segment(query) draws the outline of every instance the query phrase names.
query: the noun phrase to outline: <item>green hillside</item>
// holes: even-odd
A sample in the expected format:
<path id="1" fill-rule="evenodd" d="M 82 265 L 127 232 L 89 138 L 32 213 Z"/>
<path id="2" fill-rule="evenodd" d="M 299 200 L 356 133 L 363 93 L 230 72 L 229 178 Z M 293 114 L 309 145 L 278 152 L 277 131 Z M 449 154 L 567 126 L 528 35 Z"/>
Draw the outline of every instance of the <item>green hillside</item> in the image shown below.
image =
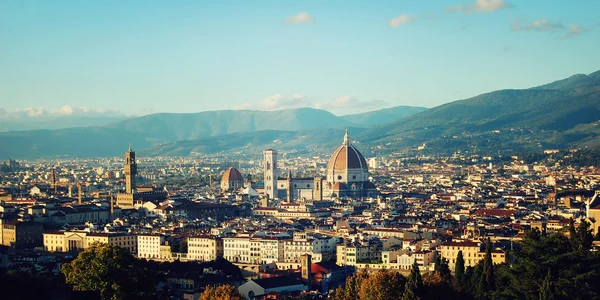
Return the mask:
<path id="1" fill-rule="evenodd" d="M 393 122 L 417 113 L 427 110 L 428 109 L 424 107 L 404 106 L 397 106 L 395 107 L 387 108 L 369 112 L 341 116 L 341 118 L 350 122 L 356 125 L 363 126 L 367 127 L 376 125 L 380 125 Z"/>
<path id="2" fill-rule="evenodd" d="M 426 143 L 444 150 L 453 151 L 457 148 L 462 149 L 472 146 L 482 149 L 487 148 L 530 150 L 549 147 L 565 148 L 597 144 L 598 132 L 590 130 L 600 118 L 600 71 L 589 75 L 578 75 L 543 86 L 522 90 L 502 90 L 484 94 L 468 99 L 448 103 L 402 119 L 398 121 L 371 129 L 362 133 L 360 137 L 366 142 L 373 144 L 389 144 L 390 148 L 399 148 L 412 147 Z"/>

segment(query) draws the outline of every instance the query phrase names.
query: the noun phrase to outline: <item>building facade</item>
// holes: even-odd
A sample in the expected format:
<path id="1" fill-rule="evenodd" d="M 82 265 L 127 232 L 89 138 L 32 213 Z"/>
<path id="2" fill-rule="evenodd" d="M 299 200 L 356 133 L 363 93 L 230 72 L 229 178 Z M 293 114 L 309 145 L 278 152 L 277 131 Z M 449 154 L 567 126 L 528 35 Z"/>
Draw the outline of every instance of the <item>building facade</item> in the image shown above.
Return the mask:
<path id="1" fill-rule="evenodd" d="M 224 253 L 223 243 L 223 239 L 219 237 L 213 236 L 198 236 L 196 237 L 190 237 L 187 239 L 188 249 L 188 254 L 187 258 L 190 260 L 207 261 L 211 261 L 215 260 L 219 257 L 223 257 Z"/>

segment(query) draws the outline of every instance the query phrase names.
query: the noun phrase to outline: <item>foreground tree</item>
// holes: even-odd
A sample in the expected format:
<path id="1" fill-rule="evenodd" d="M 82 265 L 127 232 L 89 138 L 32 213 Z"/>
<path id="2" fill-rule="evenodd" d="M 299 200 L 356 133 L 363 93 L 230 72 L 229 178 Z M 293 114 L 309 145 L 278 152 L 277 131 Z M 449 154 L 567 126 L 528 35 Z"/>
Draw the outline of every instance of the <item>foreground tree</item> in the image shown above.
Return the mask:
<path id="1" fill-rule="evenodd" d="M 124 248 L 107 244 L 95 243 L 78 255 L 76 259 L 69 263 L 63 265 L 61 270 L 65 277 L 66 283 L 72 285 L 74 290 L 81 291 L 98 291 L 103 300 L 135 299 L 150 299 L 157 298 L 156 289 L 155 289 L 158 279 L 155 272 L 148 269 L 143 262 L 138 260 Z"/>
<path id="2" fill-rule="evenodd" d="M 402 299 L 408 300 L 413 299 L 419 299 L 418 295 L 421 291 L 423 286 L 423 280 L 421 276 L 419 267 L 416 261 L 415 261 L 412 266 L 410 275 L 407 280 L 403 294 Z"/>
<path id="3" fill-rule="evenodd" d="M 579 240 L 584 242 L 577 241 L 558 233 L 542 234 L 537 230 L 533 230 L 527 233 L 525 238 L 522 242 L 520 251 L 515 252 L 515 258 L 510 266 L 505 266 L 500 269 L 498 282 L 504 283 L 498 289 L 503 298 L 522 299 L 539 299 L 543 298 L 566 299 L 597 299 L 600 294 L 600 256 L 597 252 L 581 251 L 587 247 L 587 237 L 584 229 Z"/>
<path id="4" fill-rule="evenodd" d="M 462 250 L 458 252 L 455 265 L 454 276 L 454 285 L 457 290 L 461 290 L 464 281 L 465 267 L 465 263 L 463 255 Z"/>
<path id="5" fill-rule="evenodd" d="M 345 286 L 336 288 L 335 290 L 330 293 L 328 299 L 339 300 L 349 300 L 360 299 L 359 294 L 362 288 L 362 282 L 370 276 L 366 270 L 367 269 L 363 269 L 357 273 L 353 275 L 348 277 L 346 280 Z"/>
<path id="6" fill-rule="evenodd" d="M 405 283 L 405 279 L 398 272 L 382 269 L 370 275 L 362 280 L 358 295 L 360 300 L 376 300 L 399 299 L 402 295 L 402 289 Z"/>
<path id="7" fill-rule="evenodd" d="M 229 285 L 222 285 L 215 288 L 209 286 L 199 298 L 201 300 L 243 300 L 244 298 L 233 286 Z"/>

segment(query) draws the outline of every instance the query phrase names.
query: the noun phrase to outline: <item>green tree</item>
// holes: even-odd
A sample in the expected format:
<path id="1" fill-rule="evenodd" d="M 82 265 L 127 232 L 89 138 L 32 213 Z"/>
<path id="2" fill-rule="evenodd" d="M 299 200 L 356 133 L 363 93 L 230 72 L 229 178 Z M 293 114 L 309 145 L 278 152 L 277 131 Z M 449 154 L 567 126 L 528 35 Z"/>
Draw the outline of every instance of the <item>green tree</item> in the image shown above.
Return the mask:
<path id="1" fill-rule="evenodd" d="M 522 241 L 520 251 L 515 251 L 514 258 L 509 267 L 504 267 L 497 282 L 502 284 L 498 290 L 504 290 L 504 294 L 509 295 L 510 298 L 525 299 L 540 299 L 540 294 L 548 295 L 541 291 L 550 271 L 551 273 L 550 282 L 552 294 L 555 299 L 596 299 L 600 293 L 600 285 L 596 284 L 600 281 L 600 257 L 598 253 L 589 251 L 582 251 L 573 247 L 572 240 L 561 233 L 542 234 L 537 230 L 530 230 Z"/>
<path id="2" fill-rule="evenodd" d="M 135 299 L 149 299 L 156 298 L 156 286 L 158 279 L 155 272 L 148 269 L 142 262 L 138 260 L 124 248 L 107 244 L 94 243 L 71 262 L 63 265 L 61 270 L 65 277 L 66 283 L 72 285 L 74 290 L 83 291 L 98 291 L 103 300 Z"/>
<path id="3" fill-rule="evenodd" d="M 577 242 L 577 250 L 584 251 L 589 251 L 592 247 L 593 242 L 594 238 L 590 224 L 586 220 L 582 220 L 578 227 L 576 232 Z"/>
<path id="4" fill-rule="evenodd" d="M 180 253 L 187 253 L 188 251 L 188 247 L 187 240 L 186 238 L 182 238 L 179 243 L 180 244 L 179 249 Z"/>
<path id="5" fill-rule="evenodd" d="M 200 296 L 199 300 L 243 300 L 244 298 L 233 286 L 229 285 L 222 285 L 215 288 L 208 286 L 201 296 Z"/>
<path id="6" fill-rule="evenodd" d="M 412 265 L 411 271 L 406 283 L 405 288 L 403 295 L 403 299 L 412 299 L 413 295 L 417 298 L 423 286 L 423 280 L 420 271 L 419 267 L 416 261 Z"/>
<path id="7" fill-rule="evenodd" d="M 458 252 L 455 265 L 454 276 L 454 284 L 456 289 L 460 290 L 462 286 L 464 281 L 465 271 L 465 263 L 463 255 L 462 250 Z"/>
<path id="8" fill-rule="evenodd" d="M 437 256 L 440 257 L 440 265 L 437 271 L 443 280 L 448 281 L 446 282 L 451 282 L 452 278 L 451 270 L 450 270 L 447 259 L 442 257 L 439 255 Z"/>
<path id="9" fill-rule="evenodd" d="M 405 287 L 401 300 L 416 300 L 420 299 L 416 294 L 414 290 L 407 284 Z"/>
<path id="10" fill-rule="evenodd" d="M 369 277 L 369 275 L 366 269 L 362 269 L 357 273 L 347 278 L 345 286 L 336 288 L 328 297 L 335 300 L 349 300 L 360 299 L 359 296 L 361 290 L 362 284 L 365 279 Z"/>
<path id="11" fill-rule="evenodd" d="M 483 261 L 483 268 L 482 273 L 480 278 L 479 291 L 480 295 L 490 294 L 489 293 L 495 290 L 495 281 L 496 281 L 494 273 L 494 268 L 491 251 L 492 251 L 492 247 L 490 239 L 488 238 L 486 245 L 485 255 Z"/>
<path id="12" fill-rule="evenodd" d="M 403 289 L 405 282 L 404 278 L 397 272 L 383 269 L 369 275 L 363 279 L 357 295 L 360 300 L 378 300 L 399 299 L 402 295 Z"/>
<path id="13" fill-rule="evenodd" d="M 553 300 L 554 298 L 552 280 L 551 272 L 552 271 L 548 270 L 548 273 L 540 289 L 539 296 L 539 300 Z"/>

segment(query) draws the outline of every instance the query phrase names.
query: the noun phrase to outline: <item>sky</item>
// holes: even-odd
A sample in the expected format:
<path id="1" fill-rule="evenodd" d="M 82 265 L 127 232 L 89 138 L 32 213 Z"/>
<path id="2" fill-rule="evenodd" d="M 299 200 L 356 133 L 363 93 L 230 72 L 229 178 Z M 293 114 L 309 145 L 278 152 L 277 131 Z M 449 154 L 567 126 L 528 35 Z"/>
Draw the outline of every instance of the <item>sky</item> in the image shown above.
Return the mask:
<path id="1" fill-rule="evenodd" d="M 136 115 L 163 112 L 194 112 L 231 109 L 249 109 L 270 110 L 299 107 L 321 108 L 338 115 L 367 111 L 400 105 L 432 107 L 499 89 L 532 87 L 580 73 L 588 74 L 600 69 L 600 1 L 596 0 L 477 0 L 417 1 L 413 0 L 373 1 L 333 0 L 214 1 L 94 0 L 53 1 L 0 0 L 0 117 L 24 117 L 119 114 Z"/>

